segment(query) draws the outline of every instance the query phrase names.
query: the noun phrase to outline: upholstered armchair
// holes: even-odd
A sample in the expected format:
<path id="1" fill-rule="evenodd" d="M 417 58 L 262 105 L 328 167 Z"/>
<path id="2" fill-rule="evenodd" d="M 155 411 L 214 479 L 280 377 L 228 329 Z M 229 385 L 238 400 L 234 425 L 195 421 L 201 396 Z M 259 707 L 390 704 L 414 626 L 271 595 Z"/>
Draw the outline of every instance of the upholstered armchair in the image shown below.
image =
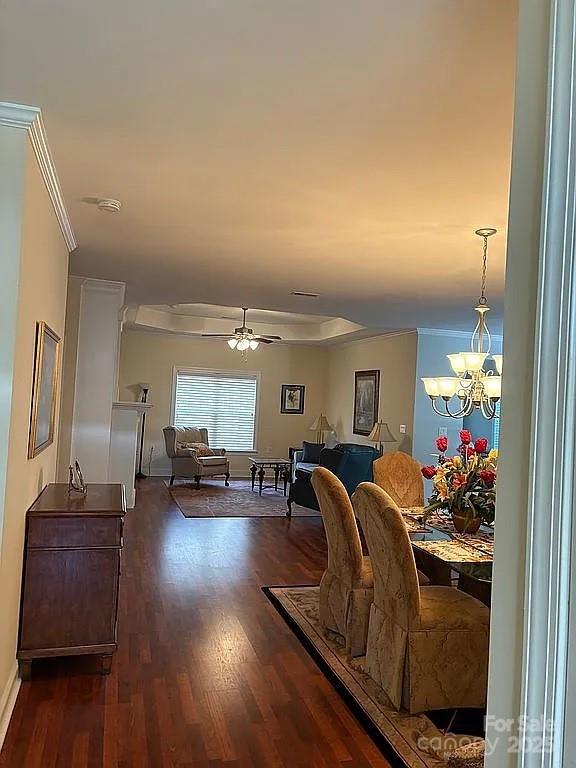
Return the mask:
<path id="1" fill-rule="evenodd" d="M 202 477 L 224 476 L 226 486 L 228 486 L 230 477 L 229 464 L 225 449 L 219 449 L 209 450 L 208 431 L 204 428 L 181 427 L 169 426 L 163 429 L 166 451 L 168 456 L 171 460 L 172 471 L 169 485 L 173 485 L 175 477 L 193 478 L 198 489 Z"/>
<path id="2" fill-rule="evenodd" d="M 365 670 L 384 691 L 395 709 L 402 707 L 412 713 L 451 708 L 482 708 L 486 702 L 489 630 L 489 610 L 478 600 L 450 586 L 419 586 L 416 566 L 408 532 L 399 509 L 389 495 L 373 483 L 362 483 L 353 494 L 353 505 L 365 536 L 374 574 L 374 601 L 371 608 L 366 651 Z"/>
<path id="3" fill-rule="evenodd" d="M 373 463 L 373 473 L 374 483 L 386 491 L 396 504 L 400 508 L 411 507 L 420 507 L 424 505 L 424 488 L 420 463 L 404 452 L 395 451 L 384 454 Z"/>
<path id="4" fill-rule="evenodd" d="M 311 481 L 318 501 L 324 524 L 328 546 L 328 566 L 322 577 L 320 585 L 320 622 L 324 630 L 329 630 L 342 636 L 345 640 L 347 653 L 352 657 L 364 655 L 370 608 L 373 598 L 373 577 L 369 559 L 363 556 L 360 538 L 350 498 L 343 484 L 334 474 L 324 467 L 318 467 L 313 471 Z"/>

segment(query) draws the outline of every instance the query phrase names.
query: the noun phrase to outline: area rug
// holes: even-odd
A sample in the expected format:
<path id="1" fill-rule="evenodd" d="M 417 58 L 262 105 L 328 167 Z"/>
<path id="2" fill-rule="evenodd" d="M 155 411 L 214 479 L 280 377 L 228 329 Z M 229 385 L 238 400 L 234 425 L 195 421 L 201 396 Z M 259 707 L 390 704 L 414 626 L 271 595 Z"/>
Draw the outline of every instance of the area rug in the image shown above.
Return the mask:
<path id="1" fill-rule="evenodd" d="M 339 691 L 355 714 L 392 764 L 404 768 L 446 768 L 449 755 L 454 751 L 479 740 L 479 734 L 462 732 L 471 726 L 465 715 L 458 722 L 451 723 L 451 732 L 446 734 L 440 729 L 449 723 L 434 722 L 426 715 L 411 715 L 405 711 L 396 712 L 390 705 L 385 694 L 362 669 L 363 658 L 348 662 L 341 640 L 335 635 L 326 636 L 320 627 L 318 615 L 319 587 L 315 586 L 298 587 L 263 587 L 266 594 L 319 666 Z M 434 717 L 439 721 L 448 717 L 450 713 L 439 713 Z"/>
<path id="2" fill-rule="evenodd" d="M 272 488 L 265 488 L 261 497 L 256 487 L 252 492 L 250 480 L 231 479 L 229 488 L 225 486 L 223 480 L 203 480 L 198 490 L 194 483 L 175 482 L 172 487 L 165 481 L 168 490 L 184 516 L 190 518 L 282 517 L 286 518 L 287 500 L 281 490 L 277 492 Z M 295 505 L 291 508 L 293 517 L 319 516 L 318 512 Z"/>

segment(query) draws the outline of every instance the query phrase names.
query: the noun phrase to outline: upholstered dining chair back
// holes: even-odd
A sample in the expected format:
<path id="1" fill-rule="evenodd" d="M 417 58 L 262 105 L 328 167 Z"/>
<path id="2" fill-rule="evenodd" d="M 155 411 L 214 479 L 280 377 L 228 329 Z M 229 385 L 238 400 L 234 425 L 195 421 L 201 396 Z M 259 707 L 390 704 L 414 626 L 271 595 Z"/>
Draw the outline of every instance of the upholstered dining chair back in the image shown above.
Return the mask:
<path id="1" fill-rule="evenodd" d="M 361 576 L 363 561 L 362 548 L 353 508 L 347 492 L 341 481 L 329 470 L 323 467 L 318 467 L 313 471 L 311 481 L 318 500 L 325 528 L 328 547 L 328 571 L 338 576 L 343 583 L 350 586 L 356 582 Z"/>
<path id="2" fill-rule="evenodd" d="M 407 630 L 413 619 L 418 616 L 420 609 L 420 591 L 416 564 L 406 525 L 398 508 L 389 494 L 375 484 L 366 482 L 359 485 L 353 496 L 354 510 L 364 533 L 374 574 L 374 603 L 400 626 Z"/>
<path id="3" fill-rule="evenodd" d="M 384 454 L 373 463 L 373 472 L 374 482 L 388 494 L 398 507 L 418 507 L 424 505 L 424 487 L 420 463 L 407 454 L 400 451 L 396 451 Z"/>

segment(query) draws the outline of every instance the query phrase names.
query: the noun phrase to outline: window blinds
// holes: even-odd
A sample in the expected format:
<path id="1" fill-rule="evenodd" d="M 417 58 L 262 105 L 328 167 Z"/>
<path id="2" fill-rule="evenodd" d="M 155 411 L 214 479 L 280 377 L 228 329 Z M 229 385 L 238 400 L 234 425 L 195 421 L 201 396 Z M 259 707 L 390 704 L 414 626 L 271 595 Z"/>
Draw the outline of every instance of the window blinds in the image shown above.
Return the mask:
<path id="1" fill-rule="evenodd" d="M 176 376 L 174 422 L 176 426 L 206 427 L 208 431 L 210 446 L 214 448 L 225 448 L 230 451 L 245 451 L 254 449 L 256 405 L 258 378 L 256 373 L 218 372 L 204 371 L 196 369 L 178 369 Z"/>

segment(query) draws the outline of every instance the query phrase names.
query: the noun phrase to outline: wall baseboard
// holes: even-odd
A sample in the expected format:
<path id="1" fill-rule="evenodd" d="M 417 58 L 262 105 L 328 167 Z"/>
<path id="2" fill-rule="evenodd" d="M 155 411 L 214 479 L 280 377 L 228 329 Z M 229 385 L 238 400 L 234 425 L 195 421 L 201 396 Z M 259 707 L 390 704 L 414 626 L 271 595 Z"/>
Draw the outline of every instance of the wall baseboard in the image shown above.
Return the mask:
<path id="1" fill-rule="evenodd" d="M 0 749 L 1 749 L 7 732 L 12 714 L 16 703 L 17 697 L 20 687 L 21 681 L 18 675 L 18 667 L 16 661 L 0 698 Z"/>

